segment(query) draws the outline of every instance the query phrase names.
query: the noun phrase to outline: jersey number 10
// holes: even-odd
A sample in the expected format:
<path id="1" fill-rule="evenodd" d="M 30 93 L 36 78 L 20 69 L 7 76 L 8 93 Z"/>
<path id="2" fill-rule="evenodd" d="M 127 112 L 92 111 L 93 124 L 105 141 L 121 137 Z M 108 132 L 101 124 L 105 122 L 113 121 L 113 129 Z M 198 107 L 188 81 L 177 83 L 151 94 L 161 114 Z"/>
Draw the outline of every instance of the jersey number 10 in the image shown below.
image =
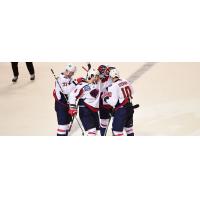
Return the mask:
<path id="1" fill-rule="evenodd" d="M 131 98 L 132 100 L 132 92 L 129 86 L 124 87 L 126 88 L 121 88 L 124 98 Z"/>

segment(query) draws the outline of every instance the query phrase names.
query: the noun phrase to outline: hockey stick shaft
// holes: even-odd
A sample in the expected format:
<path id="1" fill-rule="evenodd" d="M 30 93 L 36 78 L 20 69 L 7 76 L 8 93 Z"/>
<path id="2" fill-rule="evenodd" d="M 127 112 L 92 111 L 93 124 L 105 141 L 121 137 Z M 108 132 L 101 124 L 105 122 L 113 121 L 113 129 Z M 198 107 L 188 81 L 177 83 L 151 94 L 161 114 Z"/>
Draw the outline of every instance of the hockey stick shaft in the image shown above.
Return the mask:
<path id="1" fill-rule="evenodd" d="M 86 135 L 85 134 L 83 128 L 82 128 L 80 123 L 76 116 L 73 118 L 75 118 L 78 124 L 78 125 L 80 128 L 82 132 L 82 136 Z"/>
<path id="2" fill-rule="evenodd" d="M 56 81 L 59 86 L 60 89 L 63 94 L 66 101 L 68 102 L 66 95 L 65 95 L 63 90 L 54 72 L 52 68 L 51 71 Z"/>
<path id="3" fill-rule="evenodd" d="M 112 118 L 112 114 L 109 119 L 108 125 L 107 125 L 105 133 L 105 136 L 107 136 L 107 132 Z"/>
<path id="4" fill-rule="evenodd" d="M 83 66 L 81 67 L 85 70 L 84 71 L 88 72 L 91 68 L 92 67 L 90 62 L 88 63 L 87 64 L 88 69 L 85 69 L 87 68 Z"/>
<path id="5" fill-rule="evenodd" d="M 91 63 L 87 63 L 88 70 L 86 67 L 82 66 L 82 69 L 88 73 L 88 72 L 91 68 L 91 66 L 92 68 Z M 88 75 L 87 73 L 86 80 Z"/>
<path id="6" fill-rule="evenodd" d="M 81 67 L 85 70 L 84 71 L 88 72 L 88 70 L 83 66 Z"/>
<path id="7" fill-rule="evenodd" d="M 72 117 L 72 120 L 70 125 L 69 132 L 71 131 L 74 120 L 74 117 Z"/>

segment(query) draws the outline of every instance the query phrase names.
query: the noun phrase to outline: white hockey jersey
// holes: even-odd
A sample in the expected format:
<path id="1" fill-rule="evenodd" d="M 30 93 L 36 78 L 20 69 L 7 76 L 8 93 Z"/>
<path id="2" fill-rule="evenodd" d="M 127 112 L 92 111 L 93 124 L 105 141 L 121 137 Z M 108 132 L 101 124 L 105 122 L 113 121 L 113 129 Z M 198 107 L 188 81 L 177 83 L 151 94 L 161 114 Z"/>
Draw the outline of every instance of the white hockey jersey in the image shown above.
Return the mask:
<path id="1" fill-rule="evenodd" d="M 131 102 L 133 93 L 133 89 L 131 83 L 128 81 L 124 79 L 120 79 L 115 82 L 109 87 L 108 88 L 108 98 L 106 100 L 107 103 L 113 107 L 119 106 L 128 102 Z"/>
<path id="2" fill-rule="evenodd" d="M 67 78 L 63 75 L 65 74 L 60 74 L 60 75 L 57 80 L 55 84 L 55 93 L 57 100 L 61 100 L 62 96 L 60 95 L 62 94 L 66 95 L 68 97 L 71 92 L 75 89 L 76 85 L 74 81 L 75 80 L 71 78 Z"/>
<path id="3" fill-rule="evenodd" d="M 108 86 L 109 88 L 112 84 L 112 81 L 110 77 L 104 82 L 100 82 L 100 86 L 101 92 L 102 93 L 108 92 Z M 102 99 L 102 104 L 105 106 L 109 104 L 103 100 L 105 99 Z"/>
<path id="4" fill-rule="evenodd" d="M 76 104 L 76 102 L 79 98 L 79 102 L 83 102 L 84 104 L 85 105 L 92 109 L 92 108 L 97 109 L 99 108 L 100 90 L 100 85 L 99 83 L 95 84 L 91 83 L 91 84 L 85 82 L 81 82 L 83 83 L 77 85 L 74 91 L 70 93 L 69 98 L 69 103 L 72 104 Z M 81 105 L 81 103 L 78 104 Z"/>
<path id="5" fill-rule="evenodd" d="M 112 85 L 112 81 L 110 77 L 105 81 L 104 82 L 100 82 L 101 88 L 101 92 L 106 92 L 108 87 Z"/>

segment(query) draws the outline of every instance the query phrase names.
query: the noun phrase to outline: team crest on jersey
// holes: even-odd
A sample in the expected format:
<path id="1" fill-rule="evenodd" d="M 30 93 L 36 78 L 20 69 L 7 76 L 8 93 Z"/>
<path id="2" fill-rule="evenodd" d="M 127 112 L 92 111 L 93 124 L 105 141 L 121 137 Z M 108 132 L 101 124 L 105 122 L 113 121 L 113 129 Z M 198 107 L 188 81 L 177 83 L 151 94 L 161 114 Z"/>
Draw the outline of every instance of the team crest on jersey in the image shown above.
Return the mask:
<path id="1" fill-rule="evenodd" d="M 87 85 L 82 88 L 86 91 L 90 91 L 91 89 L 89 85 Z"/>
<path id="2" fill-rule="evenodd" d="M 92 97 L 97 98 L 98 94 L 99 94 L 99 90 L 97 89 L 95 89 L 91 91 L 90 94 Z"/>

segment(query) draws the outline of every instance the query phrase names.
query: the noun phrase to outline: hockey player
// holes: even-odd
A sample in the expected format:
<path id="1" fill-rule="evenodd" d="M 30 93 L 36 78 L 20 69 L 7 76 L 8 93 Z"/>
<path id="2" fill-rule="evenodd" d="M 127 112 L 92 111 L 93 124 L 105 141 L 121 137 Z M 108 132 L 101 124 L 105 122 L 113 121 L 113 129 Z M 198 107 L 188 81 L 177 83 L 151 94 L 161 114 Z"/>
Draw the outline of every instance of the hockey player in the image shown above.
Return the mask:
<path id="1" fill-rule="evenodd" d="M 99 109 L 100 89 L 98 71 L 94 69 L 90 69 L 87 74 L 86 81 L 83 81 L 77 85 L 75 90 L 70 94 L 69 98 L 70 108 L 69 113 L 71 116 L 75 116 L 77 114 L 77 110 L 76 101 L 79 100 L 78 102 L 79 110 L 79 116 L 83 126 L 88 136 L 96 136 L 99 129 L 99 117 L 98 113 Z"/>
<path id="2" fill-rule="evenodd" d="M 107 92 L 107 88 L 112 84 L 112 81 L 109 75 L 111 69 L 115 68 L 114 67 L 110 67 L 105 65 L 100 65 L 98 68 L 100 80 L 101 90 L 101 95 L 99 108 L 100 120 L 100 130 L 101 136 L 105 136 L 107 127 L 108 127 L 111 116 L 112 108 L 109 104 L 104 101 L 103 98 L 102 94 L 106 92 Z"/>
<path id="3" fill-rule="evenodd" d="M 112 80 L 112 85 L 108 88 L 108 92 L 104 94 L 104 99 L 109 105 L 113 107 L 113 117 L 112 131 L 114 136 L 123 136 L 123 130 L 125 129 L 127 136 L 134 136 L 133 127 L 133 118 L 134 108 L 132 104 L 132 100 L 133 90 L 131 85 L 127 80 L 123 79 L 120 78 L 119 73 L 116 69 L 111 69 L 110 74 L 110 76 Z"/>
<path id="4" fill-rule="evenodd" d="M 60 74 L 60 75 L 57 79 L 54 92 L 53 93 L 55 100 L 55 110 L 57 114 L 58 127 L 57 132 L 57 136 L 68 136 L 68 134 L 70 127 L 70 123 L 72 120 L 71 115 L 68 113 L 69 109 L 68 98 L 70 93 L 75 89 L 76 85 L 73 78 L 72 78 L 74 74 L 76 71 L 76 67 L 70 64 L 70 65 L 67 66 L 65 72 Z"/>

